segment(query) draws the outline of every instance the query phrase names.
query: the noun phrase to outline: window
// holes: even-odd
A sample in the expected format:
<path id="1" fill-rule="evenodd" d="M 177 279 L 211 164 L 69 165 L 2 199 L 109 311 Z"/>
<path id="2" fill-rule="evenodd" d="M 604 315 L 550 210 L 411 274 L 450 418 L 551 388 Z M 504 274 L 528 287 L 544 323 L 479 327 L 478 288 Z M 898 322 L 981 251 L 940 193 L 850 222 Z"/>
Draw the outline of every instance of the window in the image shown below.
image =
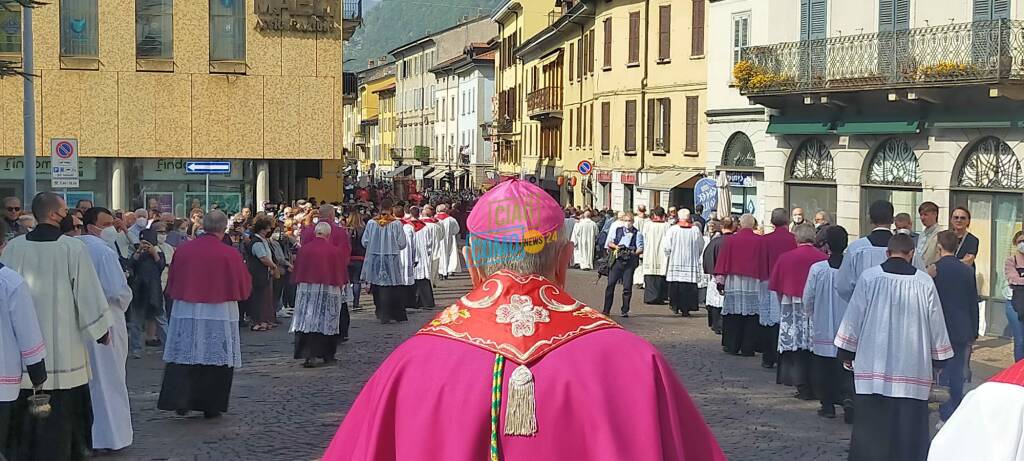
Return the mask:
<path id="1" fill-rule="evenodd" d="M 744 132 L 735 132 L 729 139 L 724 150 L 722 164 L 723 166 L 740 167 L 756 167 L 756 162 L 755 152 L 749 138 Z"/>
<path id="2" fill-rule="evenodd" d="M 827 145 L 820 140 L 812 138 L 807 140 L 793 153 L 789 168 L 789 179 L 787 183 L 787 205 L 789 209 L 798 207 L 803 209 L 808 213 L 816 213 L 820 211 L 826 211 L 832 216 L 836 216 L 837 198 L 837 189 L 835 183 L 835 169 L 832 155 Z"/>
<path id="3" fill-rule="evenodd" d="M 627 65 L 636 65 L 639 63 L 640 49 L 640 12 L 634 12 L 629 14 L 629 27 L 628 46 L 629 53 Z"/>
<path id="4" fill-rule="evenodd" d="M 636 100 L 628 100 L 625 104 L 625 139 L 624 143 L 626 152 L 632 154 L 636 154 Z"/>
<path id="5" fill-rule="evenodd" d="M 671 5 L 664 5 L 659 7 L 659 43 L 658 62 L 668 62 L 671 58 L 670 45 L 671 47 Z"/>
<path id="6" fill-rule="evenodd" d="M 244 62 L 246 57 L 245 12 L 245 2 L 241 0 L 210 0 L 210 61 L 227 61 Z"/>
<path id="7" fill-rule="evenodd" d="M 685 127 L 686 139 L 685 152 L 690 153 L 697 153 L 699 150 L 698 138 L 699 112 L 699 98 L 696 96 L 688 96 L 686 99 L 686 116 Z"/>
<path id="8" fill-rule="evenodd" d="M 588 126 L 588 139 L 587 143 L 588 147 L 592 147 L 593 135 L 593 128 L 595 123 L 594 118 L 593 102 L 589 106 L 589 112 L 590 118 L 589 116 L 590 123 Z"/>
<path id="9" fill-rule="evenodd" d="M 60 0 L 60 56 L 65 57 L 75 57 L 98 58 L 98 13 L 97 0 Z"/>
<path id="10" fill-rule="evenodd" d="M 567 64 L 568 70 L 568 78 L 570 85 L 575 80 L 574 75 L 575 57 L 574 50 L 575 44 L 570 41 L 569 46 L 568 54 L 569 56 Z"/>
<path id="11" fill-rule="evenodd" d="M 732 67 L 742 59 L 742 48 L 749 46 L 750 32 L 750 12 L 745 12 L 732 15 L 732 48 L 733 52 L 732 61 Z"/>
<path id="12" fill-rule="evenodd" d="M 1010 19 L 1010 0 L 973 0 L 973 17 L 975 21 L 986 21 L 1004 19 Z"/>
<path id="13" fill-rule="evenodd" d="M 604 34 L 603 38 L 604 42 L 603 63 L 603 68 L 606 70 L 610 69 L 612 65 L 612 20 L 610 18 L 604 20 Z"/>
<path id="14" fill-rule="evenodd" d="M 610 102 L 601 102 L 601 114 L 602 118 L 601 125 L 601 149 L 603 154 L 608 154 L 610 150 L 610 115 L 611 111 Z"/>
<path id="15" fill-rule="evenodd" d="M 577 113 L 577 133 L 576 144 L 578 148 L 582 148 L 584 144 L 583 142 L 584 138 L 583 135 L 585 123 L 585 114 L 581 105 L 576 111 Z"/>
<path id="16" fill-rule="evenodd" d="M 705 0 L 693 0 L 692 17 L 692 29 L 691 56 L 703 56 L 705 52 L 705 40 L 704 36 L 705 22 Z"/>
<path id="17" fill-rule="evenodd" d="M 866 170 L 865 182 L 862 187 L 861 214 L 861 234 L 865 235 L 873 230 L 868 214 L 870 204 L 882 200 L 892 203 L 897 213 L 907 213 L 914 217 L 917 211 L 917 207 L 923 200 L 918 160 L 911 145 L 906 140 L 899 138 L 890 138 L 881 143 L 870 158 Z M 919 220 L 914 219 L 915 231 L 923 230 Z"/>
<path id="18" fill-rule="evenodd" d="M 582 81 L 584 74 L 584 64 L 586 57 L 586 50 L 584 44 L 583 38 L 579 38 L 577 42 L 577 80 Z"/>
<path id="19" fill-rule="evenodd" d="M 587 65 L 587 69 L 588 73 L 592 75 L 594 73 L 596 56 L 595 58 L 595 32 L 592 30 L 587 34 L 588 38 L 588 44 L 587 46 L 589 51 L 588 56 Z"/>
<path id="20" fill-rule="evenodd" d="M 173 59 L 173 0 L 136 0 L 136 58 L 167 59 Z"/>
<path id="21" fill-rule="evenodd" d="M 671 128 L 671 98 L 661 98 L 648 100 L 647 139 L 647 151 L 652 152 L 666 153 L 670 152 L 671 144 L 670 136 Z"/>
<path id="22" fill-rule="evenodd" d="M 575 146 L 573 142 L 574 140 L 573 136 L 574 120 L 574 109 L 570 108 L 569 113 L 568 133 L 569 145 L 570 148 Z"/>
<path id="23" fill-rule="evenodd" d="M 450 120 L 455 120 L 456 104 L 455 96 L 452 96 L 451 100 L 450 113 Z"/>
<path id="24" fill-rule="evenodd" d="M 22 12 L 20 8 L 14 5 L 8 5 L 9 10 L 0 7 L 0 55 L 4 55 L 8 56 L 13 55 L 20 56 L 22 52 L 21 40 L 22 40 L 21 24 L 22 20 Z"/>

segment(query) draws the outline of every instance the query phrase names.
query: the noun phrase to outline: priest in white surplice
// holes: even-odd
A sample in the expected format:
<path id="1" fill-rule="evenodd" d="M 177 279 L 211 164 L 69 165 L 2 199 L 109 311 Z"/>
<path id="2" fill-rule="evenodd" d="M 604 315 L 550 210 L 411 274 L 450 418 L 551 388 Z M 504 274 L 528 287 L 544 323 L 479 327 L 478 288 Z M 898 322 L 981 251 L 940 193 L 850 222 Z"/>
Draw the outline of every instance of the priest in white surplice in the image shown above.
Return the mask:
<path id="1" fill-rule="evenodd" d="M 61 235 L 61 224 L 73 219 L 63 198 L 51 192 L 42 192 L 32 200 L 32 211 L 39 224 L 32 232 L 12 240 L 4 251 L 0 262 L 23 276 L 31 293 L 47 350 L 46 364 L 47 378 L 41 389 L 50 394 L 53 411 L 47 418 L 27 418 L 21 437 L 15 441 L 16 452 L 25 453 L 25 459 L 56 460 L 72 459 L 91 449 L 91 407 L 89 387 L 90 372 L 87 349 L 82 338 L 109 344 L 111 323 L 107 314 L 109 306 L 85 244 L 81 240 Z M 23 379 L 20 399 L 25 400 L 33 393 L 27 385 L 27 379 Z"/>
<path id="2" fill-rule="evenodd" d="M 443 279 L 447 279 L 451 275 L 459 273 L 461 270 L 460 266 L 458 236 L 460 231 L 460 227 L 456 219 L 448 214 L 449 209 L 447 204 L 438 205 L 436 218 L 439 224 L 444 230 L 444 238 L 439 253 L 439 273 Z"/>
<path id="3" fill-rule="evenodd" d="M 690 312 L 698 310 L 699 301 L 698 296 L 698 283 L 705 277 L 701 258 L 704 246 L 703 234 L 698 227 L 693 225 L 692 217 L 689 211 L 684 209 L 679 211 L 677 224 L 672 226 L 666 233 L 662 242 L 663 253 L 667 255 L 667 271 L 666 280 L 669 286 L 669 295 L 672 311 L 685 317 L 690 316 Z"/>
<path id="4" fill-rule="evenodd" d="M 415 291 L 415 301 L 413 307 L 425 309 L 432 309 L 436 308 L 432 284 L 432 267 L 433 253 L 438 250 L 435 246 L 437 226 L 429 226 L 421 220 L 421 209 L 415 206 L 410 208 L 410 217 L 407 222 L 413 227 L 414 235 L 413 241 L 416 257 L 413 270 Z"/>
<path id="5" fill-rule="evenodd" d="M 432 286 L 436 286 L 436 282 L 439 274 L 439 255 L 442 243 L 446 233 L 436 219 L 435 210 L 433 206 L 428 204 L 423 207 L 421 220 L 427 228 L 431 228 L 431 233 L 434 237 L 433 246 L 433 250 L 431 254 L 430 267 L 430 278 Z"/>
<path id="6" fill-rule="evenodd" d="M 953 350 L 947 332 L 941 304 L 934 282 L 928 274 L 911 265 L 915 244 L 910 236 L 899 234 L 891 238 L 888 245 L 888 259 L 880 265 L 867 269 L 859 279 L 835 339 L 841 359 L 854 370 L 856 416 L 854 422 L 849 460 L 854 461 L 901 461 L 926 459 L 930 442 L 928 401 L 932 384 L 933 366 L 953 357 Z"/>
<path id="7" fill-rule="evenodd" d="M 894 221 L 894 208 L 892 204 L 886 201 L 876 201 L 869 207 L 869 219 L 874 227 L 872 232 L 867 236 L 859 239 L 849 245 L 836 279 L 836 288 L 838 293 L 844 300 L 849 301 L 860 276 L 868 269 L 882 263 L 887 260 L 886 248 L 893 234 L 890 229 Z"/>
<path id="8" fill-rule="evenodd" d="M 404 207 L 396 207 L 395 216 L 405 216 L 401 219 L 403 234 L 407 245 L 399 252 L 400 265 L 401 269 L 400 288 L 404 308 L 416 308 L 415 268 L 417 263 L 417 251 L 415 245 L 415 228 L 410 220 L 411 216 L 406 211 Z M 399 213 L 397 208 L 401 208 L 403 212 Z"/>
<path id="9" fill-rule="evenodd" d="M 110 344 L 104 345 L 88 341 L 90 363 L 92 367 L 92 378 L 89 383 L 94 417 L 92 427 L 93 449 L 119 450 L 132 444 L 133 434 L 125 367 L 128 354 L 128 334 L 124 315 L 132 299 L 132 292 L 115 252 L 101 237 L 112 232 L 116 235 L 112 213 L 108 209 L 95 207 L 85 211 L 83 216 L 84 234 L 79 238 L 85 243 L 95 267 L 109 306 L 108 315 L 112 323 Z"/>
<path id="10" fill-rule="evenodd" d="M 582 220 L 574 226 L 573 232 L 570 237 L 574 245 L 574 262 L 580 269 L 588 271 L 593 269 L 595 246 L 595 241 L 599 232 L 597 224 L 593 219 L 593 215 L 591 211 L 586 211 Z"/>
<path id="11" fill-rule="evenodd" d="M 661 207 L 656 207 L 653 211 L 651 219 L 647 220 L 642 230 L 648 250 L 642 258 L 642 271 L 644 283 L 644 304 L 662 305 L 668 301 L 668 286 L 666 279 L 668 268 L 668 255 L 664 250 L 663 244 L 665 235 L 671 226 L 665 219 L 665 210 Z"/>

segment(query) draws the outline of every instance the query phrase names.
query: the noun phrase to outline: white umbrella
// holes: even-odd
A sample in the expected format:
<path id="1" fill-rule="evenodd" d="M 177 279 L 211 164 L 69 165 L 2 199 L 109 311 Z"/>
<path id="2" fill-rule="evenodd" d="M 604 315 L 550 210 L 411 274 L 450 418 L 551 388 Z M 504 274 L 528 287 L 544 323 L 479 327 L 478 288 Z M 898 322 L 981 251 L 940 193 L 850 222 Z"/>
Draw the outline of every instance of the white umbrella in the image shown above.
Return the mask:
<path id="1" fill-rule="evenodd" d="M 731 192 L 728 178 L 725 172 L 721 171 L 717 180 L 718 194 L 717 216 L 720 220 L 731 215 Z"/>

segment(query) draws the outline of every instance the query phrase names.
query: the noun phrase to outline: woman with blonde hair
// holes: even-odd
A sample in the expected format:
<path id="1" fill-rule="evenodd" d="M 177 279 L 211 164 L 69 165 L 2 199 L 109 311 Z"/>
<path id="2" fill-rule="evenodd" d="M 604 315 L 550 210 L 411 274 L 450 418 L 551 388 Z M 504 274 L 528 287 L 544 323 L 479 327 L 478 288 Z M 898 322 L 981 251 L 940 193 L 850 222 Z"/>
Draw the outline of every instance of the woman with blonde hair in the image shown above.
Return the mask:
<path id="1" fill-rule="evenodd" d="M 1024 360 L 1024 231 L 1018 231 L 1014 236 L 1012 254 L 1006 261 L 1004 268 L 1004 273 L 1012 294 L 1009 298 L 1006 310 L 1009 330 L 1012 335 L 1014 343 L 1014 362 Z"/>
<path id="2" fill-rule="evenodd" d="M 361 282 L 361 273 L 366 250 L 362 243 L 362 238 L 365 228 L 365 223 L 361 214 L 357 209 L 349 214 L 345 225 L 351 236 L 351 257 L 348 265 L 348 269 L 353 297 L 352 309 L 360 309 Z"/>

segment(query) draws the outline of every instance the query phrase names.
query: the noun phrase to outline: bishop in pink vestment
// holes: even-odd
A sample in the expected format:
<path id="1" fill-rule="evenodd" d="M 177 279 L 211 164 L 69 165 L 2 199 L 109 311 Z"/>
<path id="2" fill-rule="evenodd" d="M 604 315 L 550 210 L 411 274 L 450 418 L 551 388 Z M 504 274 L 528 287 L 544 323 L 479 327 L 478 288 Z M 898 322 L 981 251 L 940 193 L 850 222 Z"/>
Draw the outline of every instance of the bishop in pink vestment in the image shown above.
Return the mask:
<path id="1" fill-rule="evenodd" d="M 391 354 L 363 388 L 322 459 L 327 461 L 358 460 L 388 461 L 575 460 L 603 461 L 636 460 L 725 460 L 722 450 L 677 376 L 654 346 L 572 297 L 563 289 L 572 247 L 561 234 L 564 224 L 560 207 L 543 190 L 515 178 L 498 185 L 482 197 L 469 218 L 470 244 L 464 251 L 475 288 L 437 316 Z M 549 256 L 545 274 L 524 274 L 497 267 L 512 257 Z"/>

